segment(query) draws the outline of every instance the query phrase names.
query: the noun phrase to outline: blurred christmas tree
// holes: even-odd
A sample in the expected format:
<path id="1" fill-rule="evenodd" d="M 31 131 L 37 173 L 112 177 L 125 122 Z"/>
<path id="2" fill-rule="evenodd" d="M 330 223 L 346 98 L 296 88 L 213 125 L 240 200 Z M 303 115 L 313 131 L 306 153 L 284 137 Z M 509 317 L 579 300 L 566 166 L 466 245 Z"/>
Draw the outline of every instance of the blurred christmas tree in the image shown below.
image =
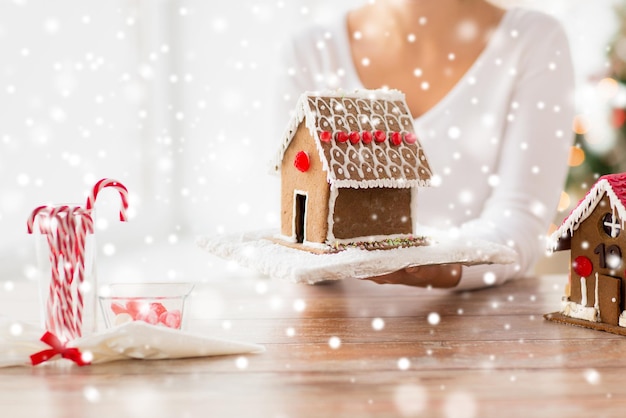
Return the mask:
<path id="1" fill-rule="evenodd" d="M 573 129 L 576 134 L 575 146 L 572 150 L 570 160 L 570 168 L 567 186 L 567 191 L 575 203 L 597 179 L 601 175 L 626 171 L 626 1 L 621 1 L 614 6 L 618 24 L 616 33 L 610 41 L 607 49 L 608 53 L 608 71 L 597 84 L 597 91 L 600 96 L 604 111 L 600 113 L 605 120 L 594 120 L 593 125 L 606 125 L 602 127 L 594 126 L 595 135 L 590 128 L 590 122 L 582 115 L 576 116 Z"/>

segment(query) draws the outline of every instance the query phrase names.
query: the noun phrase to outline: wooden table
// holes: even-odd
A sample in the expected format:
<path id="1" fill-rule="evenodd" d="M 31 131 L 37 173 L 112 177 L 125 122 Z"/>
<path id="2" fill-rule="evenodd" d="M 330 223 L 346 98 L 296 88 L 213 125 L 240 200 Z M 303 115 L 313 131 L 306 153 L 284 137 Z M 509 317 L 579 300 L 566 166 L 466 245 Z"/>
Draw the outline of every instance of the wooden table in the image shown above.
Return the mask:
<path id="1" fill-rule="evenodd" d="M 311 286 L 247 277 L 198 284 L 189 306 L 189 329 L 206 334 L 265 345 L 267 351 L 261 354 L 164 361 L 125 361 L 85 367 L 55 366 L 0 368 L 0 417 L 55 417 L 72 418 L 105 417 L 406 417 L 415 416 L 450 417 L 611 417 L 626 416 L 626 337 L 544 321 L 541 315 L 558 309 L 565 279 L 562 275 L 521 280 L 496 288 L 469 293 L 451 293 L 349 280 L 332 284 Z M 0 314 L 37 318 L 33 284 L 17 282 L 0 286 Z"/>

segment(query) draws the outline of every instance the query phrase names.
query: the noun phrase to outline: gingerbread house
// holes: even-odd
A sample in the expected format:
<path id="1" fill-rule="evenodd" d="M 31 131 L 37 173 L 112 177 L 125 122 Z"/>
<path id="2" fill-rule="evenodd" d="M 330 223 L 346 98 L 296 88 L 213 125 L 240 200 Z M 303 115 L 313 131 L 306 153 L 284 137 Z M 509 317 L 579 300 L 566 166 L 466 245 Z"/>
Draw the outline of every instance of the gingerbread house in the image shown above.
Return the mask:
<path id="1" fill-rule="evenodd" d="M 548 319 L 626 335 L 626 287 L 622 248 L 626 249 L 626 173 L 601 176 L 552 236 L 553 250 L 570 250 L 571 267 L 561 312 L 545 315 Z"/>
<path id="2" fill-rule="evenodd" d="M 323 248 L 341 243 L 360 241 L 378 241 L 392 237 L 407 237 L 413 233 L 414 206 L 412 194 L 416 192 L 416 187 L 429 185 L 431 171 L 426 157 L 414 131 L 413 120 L 403 94 L 396 90 L 369 90 L 350 93 L 342 92 L 304 93 L 298 100 L 295 111 L 283 136 L 275 168 L 281 174 L 281 240 L 310 247 Z"/>

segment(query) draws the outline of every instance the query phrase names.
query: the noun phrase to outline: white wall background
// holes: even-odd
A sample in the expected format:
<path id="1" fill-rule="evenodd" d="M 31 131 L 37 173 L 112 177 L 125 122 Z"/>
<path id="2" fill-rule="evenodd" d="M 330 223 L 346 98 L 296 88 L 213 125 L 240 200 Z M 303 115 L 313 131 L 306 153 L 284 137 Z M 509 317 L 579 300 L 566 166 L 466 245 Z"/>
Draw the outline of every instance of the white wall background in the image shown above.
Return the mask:
<path id="1" fill-rule="evenodd" d="M 110 275 L 126 275 L 159 265 L 162 276 L 180 277 L 190 273 L 189 256 L 210 270 L 215 262 L 192 245 L 196 235 L 278 227 L 278 179 L 268 174 L 267 166 L 278 147 L 271 104 L 278 45 L 292 32 L 364 0 L 235 0 L 227 1 L 177 0 L 0 0 L 0 273 L 5 280 L 29 277 L 33 243 L 26 233 L 25 219 L 36 205 L 55 202 L 83 202 L 92 185 L 102 176 L 121 180 L 131 191 L 131 223 L 122 224 L 116 220 L 120 199 L 112 190 L 98 196 L 98 241 L 101 248 L 99 265 Z M 581 112 L 592 112 L 587 95 L 594 95 L 595 83 L 589 79 L 604 72 L 605 46 L 616 26 L 610 0 L 515 1 L 559 16 L 570 34 L 580 83 L 586 96 L 581 99 Z"/>

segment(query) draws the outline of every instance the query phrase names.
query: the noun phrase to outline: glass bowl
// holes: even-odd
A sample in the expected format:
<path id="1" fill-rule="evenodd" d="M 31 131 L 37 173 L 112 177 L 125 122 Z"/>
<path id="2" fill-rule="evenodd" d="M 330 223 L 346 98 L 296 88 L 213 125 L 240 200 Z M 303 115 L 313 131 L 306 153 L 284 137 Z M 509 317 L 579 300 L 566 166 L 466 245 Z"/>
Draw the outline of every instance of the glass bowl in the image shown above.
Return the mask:
<path id="1" fill-rule="evenodd" d="M 185 302 L 193 288 L 193 284 L 187 283 L 120 283 L 106 285 L 101 288 L 99 294 L 99 300 L 106 327 L 109 328 L 129 321 L 143 321 L 153 325 L 163 326 L 175 329 L 181 329 L 183 321 Z"/>

